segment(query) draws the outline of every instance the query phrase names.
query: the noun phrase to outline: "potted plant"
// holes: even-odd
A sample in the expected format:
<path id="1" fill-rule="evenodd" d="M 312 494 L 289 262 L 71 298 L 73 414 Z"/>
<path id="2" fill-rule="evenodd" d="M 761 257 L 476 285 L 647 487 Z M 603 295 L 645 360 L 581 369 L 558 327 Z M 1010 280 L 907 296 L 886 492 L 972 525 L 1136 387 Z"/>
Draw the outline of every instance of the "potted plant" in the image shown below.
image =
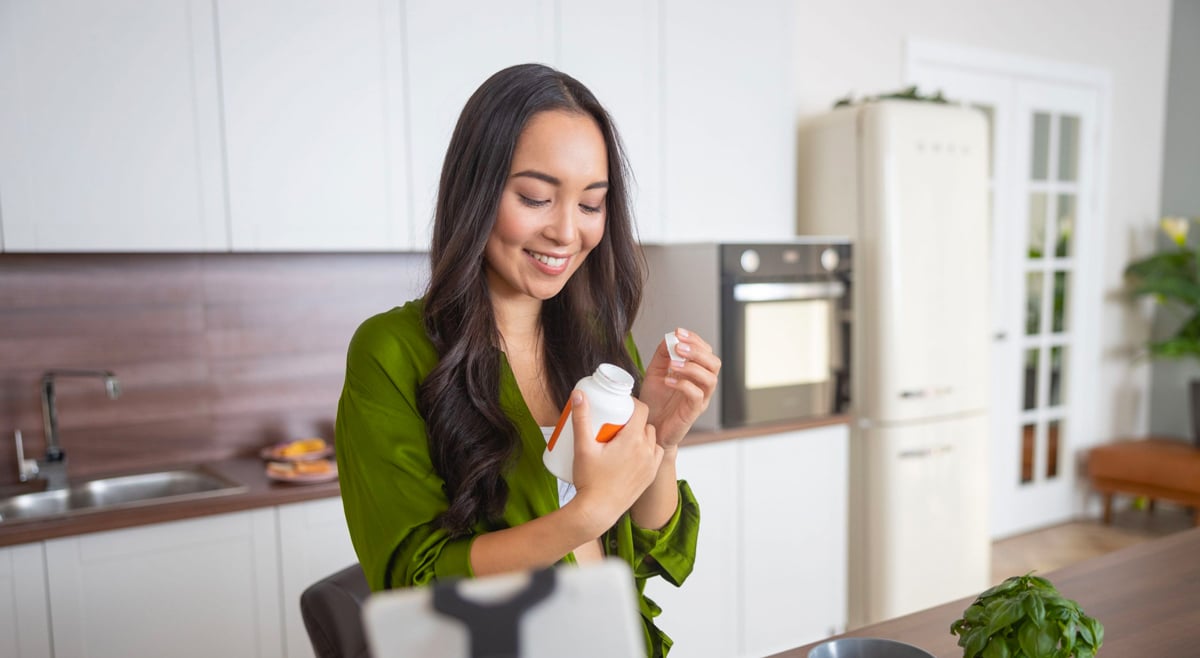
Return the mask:
<path id="1" fill-rule="evenodd" d="M 1171 241 L 1171 247 L 1129 264 L 1125 270 L 1126 279 L 1132 284 L 1132 294 L 1136 297 L 1151 295 L 1160 303 L 1171 305 L 1182 311 L 1186 319 L 1173 335 L 1164 340 L 1152 341 L 1147 345 L 1151 357 L 1169 359 L 1200 358 L 1200 262 L 1197 258 L 1197 250 L 1188 246 L 1189 226 L 1200 218 L 1168 217 L 1161 220 L 1160 225 Z M 1190 385 L 1190 409 L 1194 443 L 1200 448 L 1200 379 L 1192 378 Z"/>
<path id="2" fill-rule="evenodd" d="M 1100 622 L 1084 614 L 1076 602 L 1063 597 L 1047 579 L 1030 574 L 1008 578 L 1000 584 L 982 593 L 951 626 L 951 633 L 958 636 L 958 645 L 964 649 L 964 658 L 1093 658 L 1103 642 L 1104 629 Z"/>

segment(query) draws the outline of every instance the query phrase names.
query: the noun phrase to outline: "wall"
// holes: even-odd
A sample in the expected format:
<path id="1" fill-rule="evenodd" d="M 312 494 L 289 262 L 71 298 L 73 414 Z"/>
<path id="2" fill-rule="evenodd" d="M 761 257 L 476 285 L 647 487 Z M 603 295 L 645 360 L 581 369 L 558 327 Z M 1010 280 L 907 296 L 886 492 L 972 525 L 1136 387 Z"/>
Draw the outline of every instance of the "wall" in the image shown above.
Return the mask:
<path id="1" fill-rule="evenodd" d="M 1175 0 L 1172 17 L 1166 132 L 1163 156 L 1163 182 L 1161 209 L 1163 215 L 1200 217 L 1200 134 L 1200 124 L 1197 120 L 1197 109 L 1200 105 L 1200 0 Z M 1187 397 L 1189 379 L 1200 378 L 1200 365 L 1190 360 L 1181 362 L 1161 361 L 1152 364 L 1150 431 L 1155 434 L 1187 437 L 1191 434 Z M 1178 313 L 1163 308 L 1155 311 L 1154 336 L 1169 336 L 1183 320 Z M 1193 236 L 1194 244 L 1200 244 L 1200 238 Z"/>
<path id="2" fill-rule="evenodd" d="M 59 436 L 73 475 L 203 461 L 256 453 L 261 446 L 281 440 L 315 435 L 330 439 L 343 378 L 346 346 L 356 326 L 367 317 L 419 295 L 427 268 L 425 255 L 402 254 L 0 255 L 0 487 L 17 481 L 11 431 L 23 430 L 27 458 L 43 455 L 40 376 L 47 368 L 97 368 L 115 371 L 123 387 L 121 398 L 109 401 L 99 379 L 62 379 L 58 385 Z"/>
<path id="3" fill-rule="evenodd" d="M 963 3 L 952 0 L 912 0 L 901 3 L 879 0 L 824 1 L 806 0 L 795 5 L 797 27 L 793 54 L 794 104 L 798 118 L 827 109 L 833 101 L 850 93 L 859 96 L 896 90 L 903 85 L 905 40 L 911 37 L 1083 65 L 1106 70 L 1113 76 L 1105 249 L 1102 266 L 1104 299 L 1100 327 L 1100 397 L 1093 406 L 1102 414 L 1099 440 L 1144 432 L 1148 425 L 1149 366 L 1131 357 L 1146 331 L 1145 318 L 1120 295 L 1123 267 L 1139 252 L 1133 238 L 1148 239 L 1150 221 L 1158 216 L 1170 8 L 1169 0 L 1132 3 L 1121 0 L 1018 0 Z"/>

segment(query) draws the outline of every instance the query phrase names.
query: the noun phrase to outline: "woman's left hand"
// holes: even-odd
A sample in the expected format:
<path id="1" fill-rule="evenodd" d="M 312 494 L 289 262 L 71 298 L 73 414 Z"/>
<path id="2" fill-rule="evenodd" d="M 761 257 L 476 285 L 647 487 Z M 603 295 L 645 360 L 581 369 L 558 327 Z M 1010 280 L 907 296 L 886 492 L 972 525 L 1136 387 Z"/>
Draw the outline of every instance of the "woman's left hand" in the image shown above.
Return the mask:
<path id="1" fill-rule="evenodd" d="M 711 346 L 697 335 L 681 328 L 676 330 L 675 335 L 680 341 L 675 350 L 682 360 L 672 362 L 664 340 L 660 342 L 648 365 L 639 398 L 649 407 L 649 423 L 656 427 L 658 443 L 664 448 L 671 448 L 678 445 L 698 417 L 707 407 L 716 388 L 721 361 L 713 352 Z"/>

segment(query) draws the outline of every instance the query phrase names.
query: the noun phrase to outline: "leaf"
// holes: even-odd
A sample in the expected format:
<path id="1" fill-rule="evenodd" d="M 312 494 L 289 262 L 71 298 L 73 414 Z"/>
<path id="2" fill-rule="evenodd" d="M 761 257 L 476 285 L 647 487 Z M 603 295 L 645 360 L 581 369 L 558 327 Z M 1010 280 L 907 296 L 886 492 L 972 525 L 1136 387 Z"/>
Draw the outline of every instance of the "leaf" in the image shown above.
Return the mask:
<path id="1" fill-rule="evenodd" d="M 1090 644 L 1093 648 L 1098 650 L 1102 644 L 1104 635 L 1104 627 L 1099 621 L 1091 617 L 1085 616 L 1080 619 L 1082 626 L 1087 626 L 1093 635 L 1094 641 Z"/>
<path id="2" fill-rule="evenodd" d="M 977 599 L 977 601 L 990 598 L 998 594 L 1007 592 L 1017 587 L 1021 581 L 1021 577 L 1017 576 L 1013 576 L 1006 579 L 1001 583 L 983 592 Z"/>
<path id="3" fill-rule="evenodd" d="M 1040 625 L 1044 623 L 1046 618 L 1046 610 L 1040 592 L 1031 591 L 1025 593 L 1029 596 L 1024 597 L 1023 608 L 1026 616 L 1032 619 Z"/>
<path id="4" fill-rule="evenodd" d="M 1019 646 L 1026 656 L 1032 657 L 1036 656 L 1036 651 L 1038 646 L 1038 642 L 1037 638 L 1038 632 L 1036 625 L 1030 623 L 1026 623 L 1021 626 L 1017 634 L 1017 638 Z"/>
<path id="5" fill-rule="evenodd" d="M 966 637 L 966 642 L 964 648 L 964 658 L 973 658 L 981 653 L 987 642 L 989 636 L 984 627 L 978 627 L 970 631 Z"/>
<path id="6" fill-rule="evenodd" d="M 986 628 L 989 636 L 999 633 L 1019 619 L 1023 615 L 1021 602 L 1019 598 L 998 600 L 988 605 L 988 612 L 992 615 Z"/>
<path id="7" fill-rule="evenodd" d="M 1076 635 L 1077 631 L 1075 622 L 1073 619 L 1059 625 L 1062 632 L 1062 647 L 1068 657 L 1075 647 L 1076 641 Z"/>
<path id="8" fill-rule="evenodd" d="M 1034 587 L 1051 592 L 1057 593 L 1057 591 L 1053 584 L 1048 580 L 1039 576 L 1030 575 L 1029 580 Z"/>
<path id="9" fill-rule="evenodd" d="M 992 636 L 983 652 L 983 658 L 1011 658 L 1011 653 L 1008 644 L 1002 636 Z"/>
<path id="10" fill-rule="evenodd" d="M 986 621 L 985 607 L 981 605 L 973 604 L 964 611 L 964 620 L 972 624 L 984 624 Z"/>
<path id="11" fill-rule="evenodd" d="M 1084 621 L 1089 618 L 1082 618 L 1077 626 L 1080 637 L 1087 646 L 1092 647 L 1096 647 L 1095 636 L 1091 627 Z"/>

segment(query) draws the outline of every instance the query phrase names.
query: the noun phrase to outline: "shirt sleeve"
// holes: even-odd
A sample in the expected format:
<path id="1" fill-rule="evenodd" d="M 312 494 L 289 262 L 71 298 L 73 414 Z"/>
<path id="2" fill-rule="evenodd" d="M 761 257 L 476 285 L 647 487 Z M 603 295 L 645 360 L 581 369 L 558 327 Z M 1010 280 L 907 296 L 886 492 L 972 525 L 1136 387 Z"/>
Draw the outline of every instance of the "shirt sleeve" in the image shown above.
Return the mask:
<path id="1" fill-rule="evenodd" d="M 435 524 L 437 517 L 449 507 L 441 479 L 435 472 L 429 454 L 424 421 L 417 410 L 417 392 L 422 374 L 437 360 L 431 346 L 413 345 L 403 326 L 377 316 L 364 323 L 352 338 L 348 351 L 346 380 L 338 408 L 335 442 L 345 514 L 352 541 L 372 591 L 423 584 L 451 576 L 472 576 L 469 557 L 473 536 L 454 538 Z M 416 337 L 425 341 L 423 329 Z"/>
<path id="2" fill-rule="evenodd" d="M 681 479 L 678 483 L 678 505 L 673 515 L 661 529 L 653 530 L 640 528 L 630 520 L 629 524 L 632 536 L 633 566 L 637 578 L 661 577 L 677 587 L 683 583 L 693 570 L 700 522 L 699 506 L 687 482 Z"/>

